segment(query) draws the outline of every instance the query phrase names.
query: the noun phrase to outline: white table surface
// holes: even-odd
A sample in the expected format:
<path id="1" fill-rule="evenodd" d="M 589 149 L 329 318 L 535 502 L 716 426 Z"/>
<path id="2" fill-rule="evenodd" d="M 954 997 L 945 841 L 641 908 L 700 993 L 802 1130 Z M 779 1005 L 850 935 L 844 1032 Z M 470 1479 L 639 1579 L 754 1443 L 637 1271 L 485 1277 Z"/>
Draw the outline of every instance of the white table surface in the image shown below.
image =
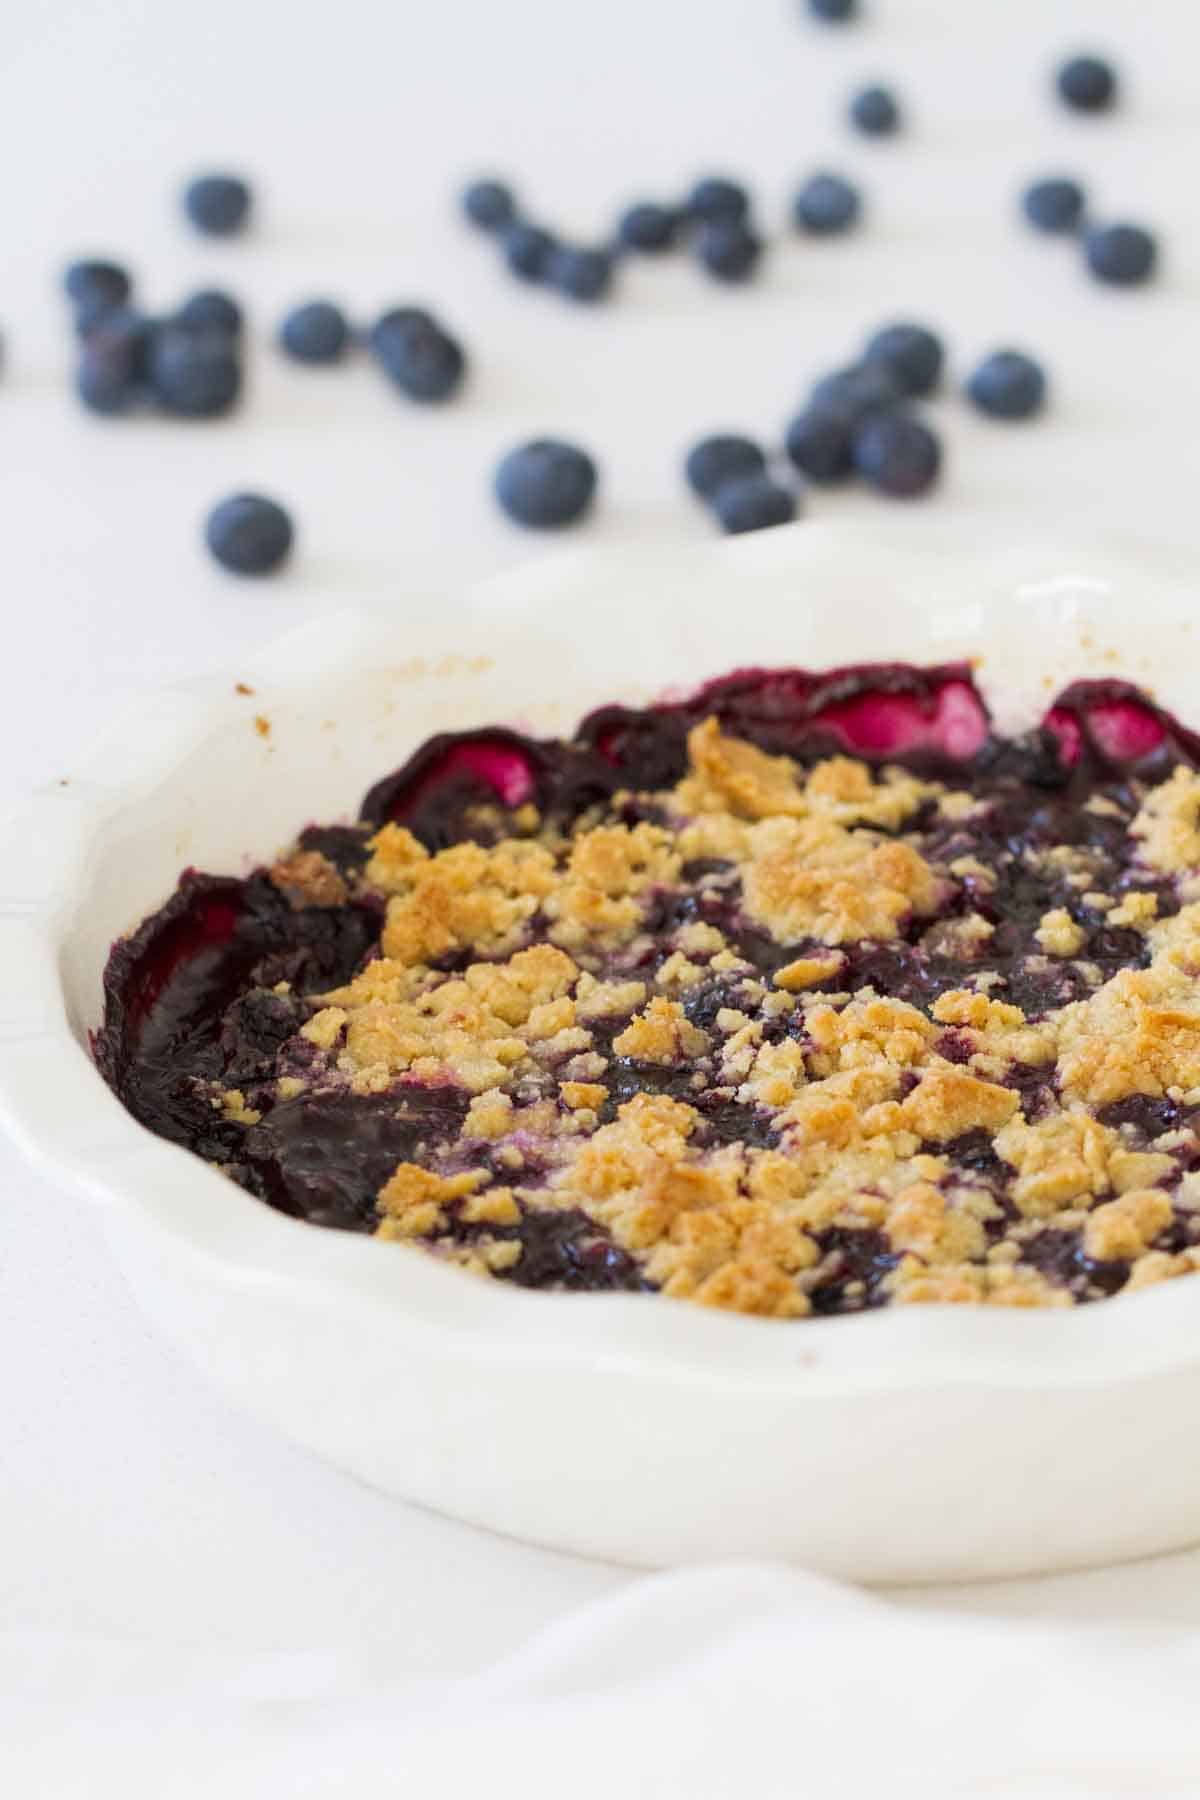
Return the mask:
<path id="1" fill-rule="evenodd" d="M 954 397 L 937 402 L 950 460 L 941 499 L 1014 538 L 1120 526 L 1174 546 L 1185 564 L 1198 550 L 1195 432 L 1200 417 L 1197 12 L 1173 0 L 869 0 L 870 21 L 844 31 L 808 26 L 788 0 L 511 0 L 496 6 L 364 0 L 288 9 L 260 0 L 47 0 L 8 9 L 0 74 L 0 166 L 4 167 L 0 504 L 7 654 L 1 766 L 5 796 L 85 766 L 88 738 L 146 685 L 236 660 L 286 624 L 348 599 L 416 609 L 429 594 L 545 552 L 494 512 L 487 477 L 501 449 L 534 431 L 576 436 L 600 457 L 604 486 L 590 541 L 700 539 L 709 528 L 680 488 L 680 452 L 709 426 L 778 433 L 806 380 L 850 356 L 864 328 L 892 314 L 926 316 L 949 333 L 957 373 L 985 348 L 1015 342 L 1045 357 L 1055 395 L 1046 421 L 1011 430 L 973 419 Z M 251 1650 L 382 1639 L 399 1665 L 428 1673 L 478 1668 L 569 1608 L 629 1580 L 625 1571 L 548 1555 L 442 1521 L 364 1489 L 236 1414 L 141 1323 L 92 1219 L 0 1146 L 4 1226 L 0 1238 L 0 1618 L 3 1624 Z M 720 291 L 681 257 L 628 270 L 615 304 L 590 312 L 517 287 L 452 207 L 459 178 L 489 168 L 512 174 L 534 208 L 586 238 L 637 192 L 672 195 L 695 172 L 726 168 L 752 182 L 773 227 L 799 174 L 825 163 L 859 175 L 869 195 L 869 224 L 842 244 L 782 240 L 750 290 Z M 249 397 L 235 419 L 206 425 L 85 419 L 67 389 L 69 345 L 55 277 L 71 253 L 128 256 L 150 305 L 166 306 L 192 285 L 226 283 L 247 300 L 253 319 Z M 364 363 L 331 374 L 285 367 L 268 340 L 284 303 L 327 291 L 363 314 L 394 300 L 431 302 L 461 332 L 473 359 L 469 392 L 442 412 L 407 408 Z M 1063 168 L 1091 181 L 1100 212 L 1146 219 L 1162 231 L 1165 274 L 1151 291 L 1117 294 L 1088 282 L 1073 250 L 1017 226 L 1013 193 L 1025 175 Z M 1122 1570 L 935 1593 L 938 1605 L 1058 1617 L 1200 1622 L 1200 1551 Z M 212 499 L 245 485 L 278 494 L 295 509 L 301 548 L 286 578 L 249 587 L 221 575 L 198 548 L 199 522 Z M 207 163 L 246 170 L 261 201 L 252 234 L 224 246 L 187 235 L 173 202 L 178 178 Z M 1064 115 L 1047 98 L 1047 73 L 1058 53 L 1089 43 L 1114 51 L 1128 80 L 1127 103 L 1102 121 Z M 912 115 L 903 139 L 877 145 L 848 135 L 839 108 L 855 82 L 877 76 L 895 81 Z M 813 497 L 812 516 L 878 517 L 884 503 L 853 493 Z"/>

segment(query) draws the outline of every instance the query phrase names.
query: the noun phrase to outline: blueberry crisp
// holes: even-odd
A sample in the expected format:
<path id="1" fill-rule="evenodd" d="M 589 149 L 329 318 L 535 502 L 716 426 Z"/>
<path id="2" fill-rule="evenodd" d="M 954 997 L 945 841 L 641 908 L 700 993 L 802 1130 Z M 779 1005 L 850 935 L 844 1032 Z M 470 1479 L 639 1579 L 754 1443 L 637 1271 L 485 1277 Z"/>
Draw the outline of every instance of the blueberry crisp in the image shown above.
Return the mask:
<path id="1" fill-rule="evenodd" d="M 97 1063 L 133 1116 L 285 1214 L 414 1246 L 479 1274 L 536 1289 L 650 1291 L 784 1319 L 937 1301 L 1064 1307 L 1200 1269 L 1200 740 L 1125 682 L 1076 682 L 1027 735 L 999 736 L 967 666 L 735 672 L 682 701 L 593 712 L 569 741 L 537 741 L 500 728 L 435 737 L 366 796 L 358 823 L 308 826 L 274 864 L 241 878 L 185 871 L 172 899 L 111 951 Z"/>

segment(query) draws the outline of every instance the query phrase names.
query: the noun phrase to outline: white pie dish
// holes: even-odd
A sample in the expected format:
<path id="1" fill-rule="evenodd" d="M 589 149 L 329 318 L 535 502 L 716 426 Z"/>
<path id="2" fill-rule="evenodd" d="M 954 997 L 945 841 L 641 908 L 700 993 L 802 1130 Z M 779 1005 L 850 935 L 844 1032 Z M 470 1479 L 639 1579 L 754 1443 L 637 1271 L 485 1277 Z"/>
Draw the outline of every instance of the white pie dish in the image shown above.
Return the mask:
<path id="1" fill-rule="evenodd" d="M 997 1576 L 1148 1554 L 1200 1537 L 1200 1459 L 1188 1423 L 1200 1400 L 1200 1279 L 1066 1312 L 924 1306 L 780 1325 L 647 1297 L 547 1295 L 484 1282 L 406 1248 L 323 1230 L 279 1215 L 128 1116 L 94 1070 L 85 1043 L 99 1018 L 101 972 L 111 942 L 164 900 L 184 864 L 233 873 L 276 851 L 306 820 L 352 814 L 366 788 L 434 731 L 498 722 L 555 733 L 603 701 L 639 702 L 741 665 L 983 657 L 980 681 L 1002 728 L 1033 722 L 1055 687 L 1086 673 L 1139 679 L 1190 724 L 1200 718 L 1192 592 L 1138 549 L 999 549 L 971 526 L 906 518 L 892 531 L 806 525 L 697 551 L 559 555 L 454 602 L 432 597 L 418 615 L 331 614 L 222 677 L 152 697 L 108 737 L 78 781 L 42 793 L 3 831 L 0 963 L 6 1014 L 0 1049 L 0 1114 L 33 1159 L 101 1209 L 114 1247 L 146 1311 L 237 1397 L 290 1435 L 378 1486 L 479 1524 L 563 1549 L 645 1565 L 741 1554 L 789 1556 L 842 1576 L 889 1581 Z"/>

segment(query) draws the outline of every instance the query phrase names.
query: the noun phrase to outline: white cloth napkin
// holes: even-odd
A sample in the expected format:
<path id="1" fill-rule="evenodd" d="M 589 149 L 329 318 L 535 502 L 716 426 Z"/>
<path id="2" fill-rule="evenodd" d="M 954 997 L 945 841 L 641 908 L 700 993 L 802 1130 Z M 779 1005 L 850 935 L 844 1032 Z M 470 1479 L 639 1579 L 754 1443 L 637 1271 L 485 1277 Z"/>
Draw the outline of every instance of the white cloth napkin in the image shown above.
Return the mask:
<path id="1" fill-rule="evenodd" d="M 328 1796 L 461 1800 L 482 1793 L 531 1799 L 757 1800 L 761 1796 L 1013 1797 L 1132 1796 L 1194 1800 L 1200 1789 L 1200 1634 L 1188 1631 L 1063 1629 L 917 1611 L 781 1566 L 744 1563 L 647 1577 L 555 1626 L 481 1677 L 415 1684 L 367 1649 L 267 1656 L 235 1664 L 224 1654 L 22 1634 L 0 1635 L 0 1792 L 29 1800 L 324 1800 Z"/>

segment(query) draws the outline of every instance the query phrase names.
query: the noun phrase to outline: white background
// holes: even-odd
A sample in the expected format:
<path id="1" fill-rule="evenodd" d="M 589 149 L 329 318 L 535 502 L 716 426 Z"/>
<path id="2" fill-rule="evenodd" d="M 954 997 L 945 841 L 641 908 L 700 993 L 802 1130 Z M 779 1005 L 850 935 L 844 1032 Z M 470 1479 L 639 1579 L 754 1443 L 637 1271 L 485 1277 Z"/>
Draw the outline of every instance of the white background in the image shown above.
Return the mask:
<path id="1" fill-rule="evenodd" d="M 1016 343 L 1046 359 L 1053 409 L 1039 424 L 1008 429 L 972 419 L 952 392 L 933 409 L 945 429 L 949 471 L 939 500 L 1008 540 L 1119 525 L 1195 554 L 1200 263 L 1195 186 L 1200 147 L 1196 13 L 1183 0 L 864 0 L 870 19 L 854 30 L 812 27 L 788 0 L 527 0 L 257 5 L 251 0 L 9 0 L 1 6 L 0 167 L 4 168 L 0 511 L 5 631 L 4 794 L 84 767 L 89 736 L 147 683 L 225 665 L 294 620 L 345 600 L 419 609 L 427 593 L 544 552 L 496 515 L 487 483 L 498 452 L 535 431 L 577 437 L 601 460 L 604 484 L 589 538 L 698 539 L 711 528 L 683 493 L 678 461 L 698 431 L 732 425 L 776 437 L 808 380 L 851 355 L 865 328 L 898 313 L 928 318 L 948 333 L 956 379 L 983 349 Z M 0 1149 L 0 1623 L 247 1650 L 382 1641 L 395 1666 L 427 1673 L 477 1668 L 574 1604 L 626 1582 L 623 1572 L 546 1555 L 430 1518 L 365 1490 L 235 1415 L 140 1323 L 90 1218 Z M 861 178 L 870 212 L 860 235 L 824 245 L 782 236 L 751 289 L 727 291 L 705 281 L 684 256 L 623 270 L 619 298 L 592 312 L 517 286 L 454 213 L 457 184 L 477 169 L 510 173 L 534 210 L 582 239 L 598 236 L 628 197 L 675 194 L 695 173 L 721 168 L 748 179 L 774 232 L 798 177 L 825 164 Z M 68 390 L 69 342 L 56 276 L 67 257 L 91 251 L 130 260 L 147 305 L 165 308 L 193 285 L 229 284 L 252 313 L 248 398 L 235 419 L 206 424 L 85 418 Z M 280 361 L 270 335 L 285 304 L 328 292 L 365 318 L 388 302 L 429 303 L 460 333 L 471 355 L 470 388 L 443 411 L 408 408 L 367 364 L 308 373 Z M 1106 292 L 1085 279 L 1076 250 L 1021 229 L 1013 197 L 1027 175 L 1063 169 L 1087 179 L 1098 213 L 1144 220 L 1162 232 L 1164 275 L 1151 291 Z M 947 1607 L 1200 1622 L 1200 1553 L 1126 1570 L 938 1595 Z M 248 588 L 208 565 L 198 541 L 206 506 L 242 486 L 274 492 L 295 510 L 300 550 L 286 577 Z M 174 204 L 179 179 L 204 164 L 245 170 L 259 195 L 253 232 L 226 245 L 190 237 Z M 1048 98 L 1048 72 L 1059 53 L 1090 44 L 1113 51 L 1128 82 L 1121 111 L 1099 121 L 1064 115 Z M 893 80 L 910 116 L 904 137 L 883 144 L 851 138 L 840 113 L 855 83 Z M 811 515 L 878 518 L 884 503 L 853 493 L 811 497 Z"/>

